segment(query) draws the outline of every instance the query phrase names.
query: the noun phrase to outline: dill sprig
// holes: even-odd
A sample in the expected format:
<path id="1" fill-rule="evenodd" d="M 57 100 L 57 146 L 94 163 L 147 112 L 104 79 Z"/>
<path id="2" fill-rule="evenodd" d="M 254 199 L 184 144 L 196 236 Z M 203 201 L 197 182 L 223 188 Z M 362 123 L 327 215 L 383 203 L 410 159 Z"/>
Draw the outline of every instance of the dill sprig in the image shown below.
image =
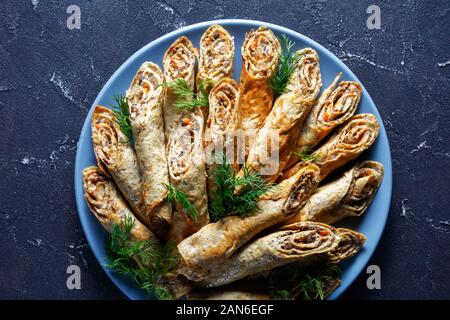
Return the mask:
<path id="1" fill-rule="evenodd" d="M 128 138 L 131 142 L 132 136 L 132 129 L 129 117 L 129 107 L 125 97 L 119 94 L 120 95 L 114 95 L 113 99 L 115 102 L 115 104 L 111 104 L 112 110 L 116 117 L 116 121 L 119 126 L 121 130 Z"/>
<path id="2" fill-rule="evenodd" d="M 320 268 L 308 271 L 297 270 L 293 264 L 274 269 L 269 276 L 269 284 L 273 295 L 286 300 L 300 299 L 301 300 L 324 300 L 327 294 L 324 290 L 327 281 L 329 281 L 330 277 L 338 277 L 342 272 L 338 265 L 334 264 L 328 264 Z"/>
<path id="3" fill-rule="evenodd" d="M 130 234 L 135 222 L 132 217 L 126 217 L 122 224 L 113 224 L 111 233 L 107 238 L 105 242 L 105 247 L 107 254 L 107 262 L 106 267 L 110 268 L 120 275 L 129 277 L 138 284 L 139 287 L 144 290 L 150 295 L 154 295 L 161 300 L 172 299 L 170 292 L 165 288 L 155 285 L 158 277 L 170 274 L 178 262 L 180 258 L 169 254 L 173 251 L 173 246 L 170 242 L 160 247 L 155 243 L 151 241 L 130 241 Z"/>
<path id="4" fill-rule="evenodd" d="M 235 171 L 231 165 L 226 163 L 226 159 L 223 158 L 222 163 L 213 169 L 213 179 L 216 186 L 215 192 L 210 195 L 211 200 L 210 211 L 210 217 L 212 221 L 217 221 L 229 215 L 245 215 L 259 210 L 258 203 L 259 198 L 274 186 L 266 180 L 260 174 L 249 170 L 245 167 L 243 169 L 243 176 L 238 177 Z M 234 192 L 239 189 L 238 193 Z"/>
<path id="5" fill-rule="evenodd" d="M 199 93 L 197 94 L 192 90 L 189 87 L 185 79 L 177 79 L 170 82 L 164 82 L 163 85 L 172 89 L 177 96 L 177 99 L 174 104 L 175 108 L 191 110 L 196 107 L 207 107 L 209 104 L 207 91 L 205 87 L 204 81 L 200 80 L 199 83 Z"/>
<path id="6" fill-rule="evenodd" d="M 313 162 L 318 158 L 319 154 L 314 152 L 310 152 L 308 149 L 304 149 L 300 151 L 294 151 L 294 154 L 298 156 L 302 161 L 309 163 Z"/>
<path id="7" fill-rule="evenodd" d="M 300 58 L 292 49 L 294 47 L 295 43 L 286 36 L 286 34 L 283 34 L 280 40 L 282 44 L 282 51 L 280 55 L 279 62 L 273 76 L 270 78 L 272 89 L 273 87 L 275 98 L 285 92 L 290 79 L 292 74 L 293 73 Z"/>
<path id="8" fill-rule="evenodd" d="M 181 205 L 188 216 L 194 221 L 198 218 L 198 210 L 192 204 L 188 199 L 184 192 L 173 186 L 174 185 L 167 184 L 163 182 L 162 184 L 167 191 L 168 191 L 167 195 L 167 199 L 169 202 L 173 204 L 177 203 Z"/>

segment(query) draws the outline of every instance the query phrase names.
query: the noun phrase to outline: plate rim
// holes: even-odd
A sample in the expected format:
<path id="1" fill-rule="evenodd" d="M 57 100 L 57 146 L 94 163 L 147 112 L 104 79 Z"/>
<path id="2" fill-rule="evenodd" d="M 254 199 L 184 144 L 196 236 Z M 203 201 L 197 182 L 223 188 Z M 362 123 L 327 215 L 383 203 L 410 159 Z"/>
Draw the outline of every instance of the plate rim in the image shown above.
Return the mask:
<path id="1" fill-rule="evenodd" d="M 111 84 L 128 64 L 150 47 L 157 46 L 162 42 L 169 38 L 183 33 L 215 24 L 225 25 L 248 25 L 254 27 L 255 25 L 264 26 L 282 33 L 290 34 L 321 49 L 321 54 L 325 54 L 341 68 L 354 78 L 358 79 L 351 69 L 329 50 L 314 40 L 298 32 L 283 26 L 258 20 L 240 19 L 221 19 L 217 20 L 211 20 L 195 23 L 172 31 L 151 41 L 135 52 L 121 64 L 104 84 L 91 105 L 82 126 L 79 138 L 77 142 L 77 150 L 74 167 L 74 187 L 77 212 L 82 229 L 90 249 L 103 270 L 118 289 L 129 299 L 139 299 L 123 287 L 123 283 L 119 283 L 119 278 L 124 278 L 115 274 L 104 266 L 101 262 L 104 257 L 93 249 L 94 238 L 87 229 L 87 219 L 82 213 L 82 206 L 84 202 L 84 195 L 80 191 L 78 186 L 83 185 L 81 175 L 79 171 L 81 156 L 81 152 L 79 152 L 79 145 L 87 138 L 85 133 L 90 123 L 88 120 L 91 116 L 94 106 L 98 104 L 99 97 L 104 95 L 104 93 Z M 373 100 L 361 81 L 360 82 L 368 100 L 368 103 L 373 105 L 375 110 L 375 114 L 379 120 L 380 135 L 384 135 L 389 153 L 385 155 L 388 163 L 383 164 L 385 168 L 384 172 L 383 183 L 389 196 L 387 200 L 387 212 L 379 222 L 382 230 L 374 237 L 374 246 L 368 249 L 365 260 L 358 263 L 363 266 L 357 272 L 353 272 L 346 283 L 342 283 L 331 295 L 328 299 L 333 300 L 337 299 L 359 276 L 372 257 L 374 252 L 378 246 L 383 235 L 391 208 L 393 179 L 391 149 L 387 132 L 377 107 Z"/>

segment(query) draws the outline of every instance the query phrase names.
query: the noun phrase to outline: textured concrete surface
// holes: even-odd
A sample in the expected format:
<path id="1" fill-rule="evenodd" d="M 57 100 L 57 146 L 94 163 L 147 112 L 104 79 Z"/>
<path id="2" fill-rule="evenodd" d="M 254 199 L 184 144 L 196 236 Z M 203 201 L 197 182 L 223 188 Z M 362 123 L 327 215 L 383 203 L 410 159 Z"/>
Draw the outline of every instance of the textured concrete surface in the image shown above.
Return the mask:
<path id="1" fill-rule="evenodd" d="M 364 273 L 344 295 L 343 299 L 450 298 L 450 280 L 448 276 L 450 261 L 450 195 L 450 107 L 450 5 L 447 0 L 431 1 L 382 1 L 372 0 L 350 1 L 300 0 L 278 1 L 256 0 L 224 1 L 146 1 L 106 0 L 90 1 L 0 0 L 0 7 L 0 198 L 0 298 L 123 298 L 121 294 L 107 278 L 86 243 L 76 212 L 73 187 L 73 170 L 77 139 L 88 108 L 110 75 L 134 52 L 149 42 L 175 29 L 194 23 L 213 19 L 242 18 L 262 20 L 284 26 L 302 33 L 324 45 L 344 61 L 362 81 L 378 107 L 388 132 L 393 155 L 394 177 L 393 201 L 385 233 L 371 262 L 380 266 L 382 273 L 382 290 L 367 291 Z M 82 290 L 69 291 L 66 287 L 66 267 L 73 263 L 80 265 L 82 272 Z M 66 29 L 66 9 L 71 3 L 81 7 L 81 30 Z M 381 30 L 370 30 L 366 27 L 367 7 L 373 3 L 381 7 Z"/>

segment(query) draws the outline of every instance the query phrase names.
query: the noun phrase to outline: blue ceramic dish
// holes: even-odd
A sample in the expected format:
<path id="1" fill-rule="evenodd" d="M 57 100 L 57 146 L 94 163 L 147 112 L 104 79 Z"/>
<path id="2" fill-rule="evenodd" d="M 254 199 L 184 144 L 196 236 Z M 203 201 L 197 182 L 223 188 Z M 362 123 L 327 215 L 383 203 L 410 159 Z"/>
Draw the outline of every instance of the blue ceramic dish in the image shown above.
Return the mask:
<path id="1" fill-rule="evenodd" d="M 161 65 L 163 55 L 172 42 L 180 36 L 185 35 L 197 46 L 203 32 L 212 24 L 219 24 L 223 26 L 234 36 L 236 51 L 234 71 L 234 78 L 238 80 L 241 67 L 241 47 L 246 32 L 250 29 L 265 25 L 280 36 L 284 33 L 296 43 L 295 49 L 306 47 L 311 47 L 319 53 L 322 77 L 324 87 L 328 86 L 338 72 L 343 72 L 343 79 L 359 81 L 355 75 L 335 56 L 331 52 L 312 40 L 298 33 L 283 27 L 258 21 L 240 20 L 219 20 L 204 22 L 179 29 L 151 42 L 131 56 L 126 62 L 122 64 L 106 83 L 93 103 L 84 124 L 79 138 L 75 166 L 75 193 L 78 212 L 82 226 L 88 242 L 95 256 L 115 285 L 130 299 L 146 299 L 146 293 L 138 288 L 131 280 L 117 275 L 110 270 L 103 267 L 106 255 L 103 244 L 106 234 L 96 219 L 90 212 L 83 198 L 82 170 L 86 167 L 96 164 L 91 141 L 91 131 L 90 127 L 91 117 L 94 106 L 98 104 L 106 106 L 112 104 L 114 94 L 120 93 L 124 94 L 128 88 L 139 66 L 145 61 L 152 61 Z M 379 241 L 385 226 L 390 206 L 392 187 L 392 169 L 390 149 L 386 132 L 377 109 L 367 91 L 364 88 L 358 113 L 371 113 L 377 116 L 381 128 L 379 137 L 374 145 L 363 157 L 369 159 L 376 160 L 384 165 L 385 175 L 379 190 L 370 207 L 362 218 L 345 221 L 343 225 L 363 233 L 368 239 L 362 251 L 355 257 L 342 264 L 342 284 L 328 299 L 335 299 L 339 297 L 365 268 Z"/>

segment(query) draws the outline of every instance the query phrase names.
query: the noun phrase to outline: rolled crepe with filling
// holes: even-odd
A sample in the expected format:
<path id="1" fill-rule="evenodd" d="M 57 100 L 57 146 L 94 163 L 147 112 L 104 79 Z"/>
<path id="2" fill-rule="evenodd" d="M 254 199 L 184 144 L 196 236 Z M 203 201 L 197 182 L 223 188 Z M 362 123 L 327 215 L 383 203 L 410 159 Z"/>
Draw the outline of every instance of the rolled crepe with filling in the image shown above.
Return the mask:
<path id="1" fill-rule="evenodd" d="M 207 195 L 205 161 L 203 149 L 203 133 L 204 123 L 201 111 L 190 111 L 182 114 L 177 123 L 169 138 L 167 149 L 170 183 L 185 194 L 190 203 L 194 206 L 197 211 L 197 216 L 194 220 L 185 212 L 185 208 L 179 203 L 175 203 L 175 208 L 172 225 L 169 232 L 169 239 L 177 244 L 182 240 L 198 230 L 209 222 Z"/>
<path id="2" fill-rule="evenodd" d="M 318 102 L 314 106 L 305 121 L 296 143 L 297 149 L 305 151 L 311 150 L 325 137 L 335 128 L 346 121 L 355 113 L 361 97 L 362 89 L 359 83 L 351 81 L 343 81 L 338 84 L 342 75 L 340 72 L 333 82 L 322 94 Z M 286 167 L 290 167 L 300 159 L 294 154 Z"/>
<path id="3" fill-rule="evenodd" d="M 337 231 L 341 239 L 337 247 L 333 250 L 324 254 L 326 258 L 327 263 L 332 263 L 336 264 L 341 262 L 354 256 L 360 251 L 364 244 L 367 239 L 364 235 L 358 232 L 349 229 L 343 228 L 338 228 Z"/>
<path id="4" fill-rule="evenodd" d="M 258 172 L 271 182 L 275 181 L 286 165 L 294 149 L 294 145 L 298 137 L 298 133 L 305 118 L 310 111 L 320 91 L 322 85 L 320 71 L 319 58 L 315 50 L 308 48 L 296 51 L 299 60 L 287 86 L 286 91 L 277 98 L 271 111 L 265 121 L 263 126 L 259 131 L 253 144 L 250 148 L 246 164 L 247 169 Z M 243 177 L 243 170 L 237 175 Z M 273 138 L 277 138 L 278 142 Z"/>
<path id="5" fill-rule="evenodd" d="M 317 256 L 316 259 L 307 261 L 311 263 L 293 264 L 294 267 L 301 268 L 311 268 L 318 265 L 329 264 L 336 264 L 356 255 L 360 251 L 366 240 L 366 237 L 361 233 L 345 228 L 336 228 L 335 231 L 339 236 L 338 245 L 331 250 Z M 310 222 L 308 221 L 303 221 L 280 227 L 278 231 L 297 230 L 304 223 Z M 325 224 L 319 223 L 325 225 Z"/>
<path id="6" fill-rule="evenodd" d="M 335 223 L 349 216 L 361 216 L 369 206 L 373 199 L 382 181 L 384 172 L 382 164 L 374 161 L 365 161 L 355 165 L 343 174 L 343 176 L 318 188 L 315 194 L 313 194 L 303 208 L 295 215 L 283 222 L 283 224 L 288 224 L 303 221 L 315 221 L 330 224 Z"/>
<path id="7" fill-rule="evenodd" d="M 194 234 L 184 240 L 177 246 L 181 257 L 179 272 L 191 280 L 199 280 L 208 274 L 214 264 L 221 263 L 228 258 L 239 248 L 261 231 L 277 224 L 286 219 L 304 205 L 310 195 L 315 192 L 319 181 L 319 169 L 314 165 L 304 165 L 297 173 L 274 188 L 259 199 L 259 212 L 243 216 L 229 216 L 217 222 L 208 224 Z"/>
<path id="8" fill-rule="evenodd" d="M 265 119 L 272 109 L 274 94 L 270 80 L 275 71 L 278 64 L 281 50 L 280 44 L 273 32 L 266 27 L 262 26 L 256 30 L 252 30 L 246 34 L 242 49 L 242 68 L 240 76 L 240 92 L 239 115 L 240 127 L 246 134 L 250 135 L 257 132 L 262 126 Z"/>
<path id="9" fill-rule="evenodd" d="M 150 222 L 150 228 L 158 237 L 163 237 L 167 232 L 172 220 L 171 206 L 165 199 L 167 192 L 162 183 L 169 183 L 168 176 L 167 160 L 166 156 L 162 105 L 163 97 L 163 73 L 157 65 L 151 62 L 144 62 L 139 69 L 132 82 L 126 96 L 129 107 L 130 119 L 135 144 L 135 148 L 139 164 L 142 177 L 142 183 L 143 199 Z"/>
<path id="10" fill-rule="evenodd" d="M 130 233 L 130 241 L 157 241 L 156 236 L 139 221 L 135 218 L 133 213 L 126 203 L 120 192 L 112 180 L 107 177 L 97 166 L 92 166 L 83 170 L 83 180 L 84 194 L 88 207 L 107 232 L 111 232 L 114 224 L 120 225 L 130 218 L 136 220 Z"/>
<path id="11" fill-rule="evenodd" d="M 93 147 L 99 169 L 101 169 L 105 175 L 112 177 L 125 198 L 128 202 L 140 221 L 147 225 L 150 223 L 143 204 L 141 182 L 141 176 L 137 159 L 134 149 L 126 135 L 121 130 L 117 123 L 116 115 L 110 109 L 100 106 L 96 106 L 94 110 L 91 123 Z"/>
<path id="12" fill-rule="evenodd" d="M 303 222 L 292 225 L 288 229 L 277 231 L 253 241 L 243 247 L 233 255 L 219 264 L 216 264 L 204 278 L 195 284 L 206 287 L 215 287 L 227 284 L 244 278 L 250 275 L 263 272 L 269 270 L 291 263 L 295 262 L 297 268 L 303 264 L 310 265 L 313 261 L 320 260 L 322 255 L 335 249 L 338 245 L 340 241 L 340 237 L 336 229 L 330 226 L 324 224 L 313 222 Z"/>
<path id="13" fill-rule="evenodd" d="M 374 142 L 378 136 L 379 132 L 379 124 L 376 118 L 373 114 L 358 114 L 353 116 L 334 134 L 318 149 L 314 153 L 316 156 L 314 163 L 318 165 L 321 171 L 321 179 L 323 180 L 327 175 L 360 155 L 364 151 L 368 149 Z M 284 172 L 282 179 L 289 177 L 298 170 L 297 167 L 304 164 L 298 163 Z"/>
<path id="14" fill-rule="evenodd" d="M 233 67 L 235 47 L 233 38 L 221 25 L 212 25 L 205 31 L 200 40 L 199 58 L 199 62 L 197 78 L 197 92 L 199 89 L 201 81 L 205 87 L 208 93 L 214 84 L 225 77 L 231 78 L 233 74 Z"/>
<path id="15" fill-rule="evenodd" d="M 218 155 L 222 154 L 227 156 L 230 162 L 235 162 L 235 152 L 234 135 L 237 125 L 237 119 L 239 96 L 239 85 L 232 79 L 228 78 L 224 78 L 214 86 L 209 95 L 209 115 L 206 124 L 204 141 L 205 145 L 207 164 L 207 175 L 208 191 L 212 193 L 215 189 L 215 185 L 213 177 L 213 170 L 216 166 L 215 163 Z"/>
<path id="16" fill-rule="evenodd" d="M 184 80 L 187 84 L 188 88 L 193 91 L 195 86 L 195 82 L 194 69 L 196 60 L 197 52 L 190 40 L 184 36 L 180 36 L 167 50 L 163 58 L 164 81 L 171 82 L 177 80 Z M 164 129 L 166 141 L 168 140 L 170 133 L 179 119 L 182 109 L 175 107 L 175 103 L 179 97 L 177 95 L 174 91 L 174 88 L 168 86 L 164 88 L 164 102 L 163 106 L 164 116 Z"/>
<path id="17" fill-rule="evenodd" d="M 128 219 L 133 219 L 134 223 L 129 235 L 130 245 L 134 242 L 152 242 L 155 246 L 159 246 L 158 240 L 154 234 L 135 218 L 113 181 L 106 176 L 98 167 L 93 166 L 84 169 L 83 174 L 84 196 L 91 211 L 102 225 L 106 231 L 110 233 L 114 225 L 121 225 Z M 177 298 L 187 294 L 190 290 L 190 286 L 184 278 L 180 276 L 169 275 L 171 276 L 160 276 L 155 280 L 155 284 L 170 291 L 173 296 Z M 138 265 L 142 268 L 147 268 L 146 264 L 149 264 L 153 262 L 135 258 Z"/>

